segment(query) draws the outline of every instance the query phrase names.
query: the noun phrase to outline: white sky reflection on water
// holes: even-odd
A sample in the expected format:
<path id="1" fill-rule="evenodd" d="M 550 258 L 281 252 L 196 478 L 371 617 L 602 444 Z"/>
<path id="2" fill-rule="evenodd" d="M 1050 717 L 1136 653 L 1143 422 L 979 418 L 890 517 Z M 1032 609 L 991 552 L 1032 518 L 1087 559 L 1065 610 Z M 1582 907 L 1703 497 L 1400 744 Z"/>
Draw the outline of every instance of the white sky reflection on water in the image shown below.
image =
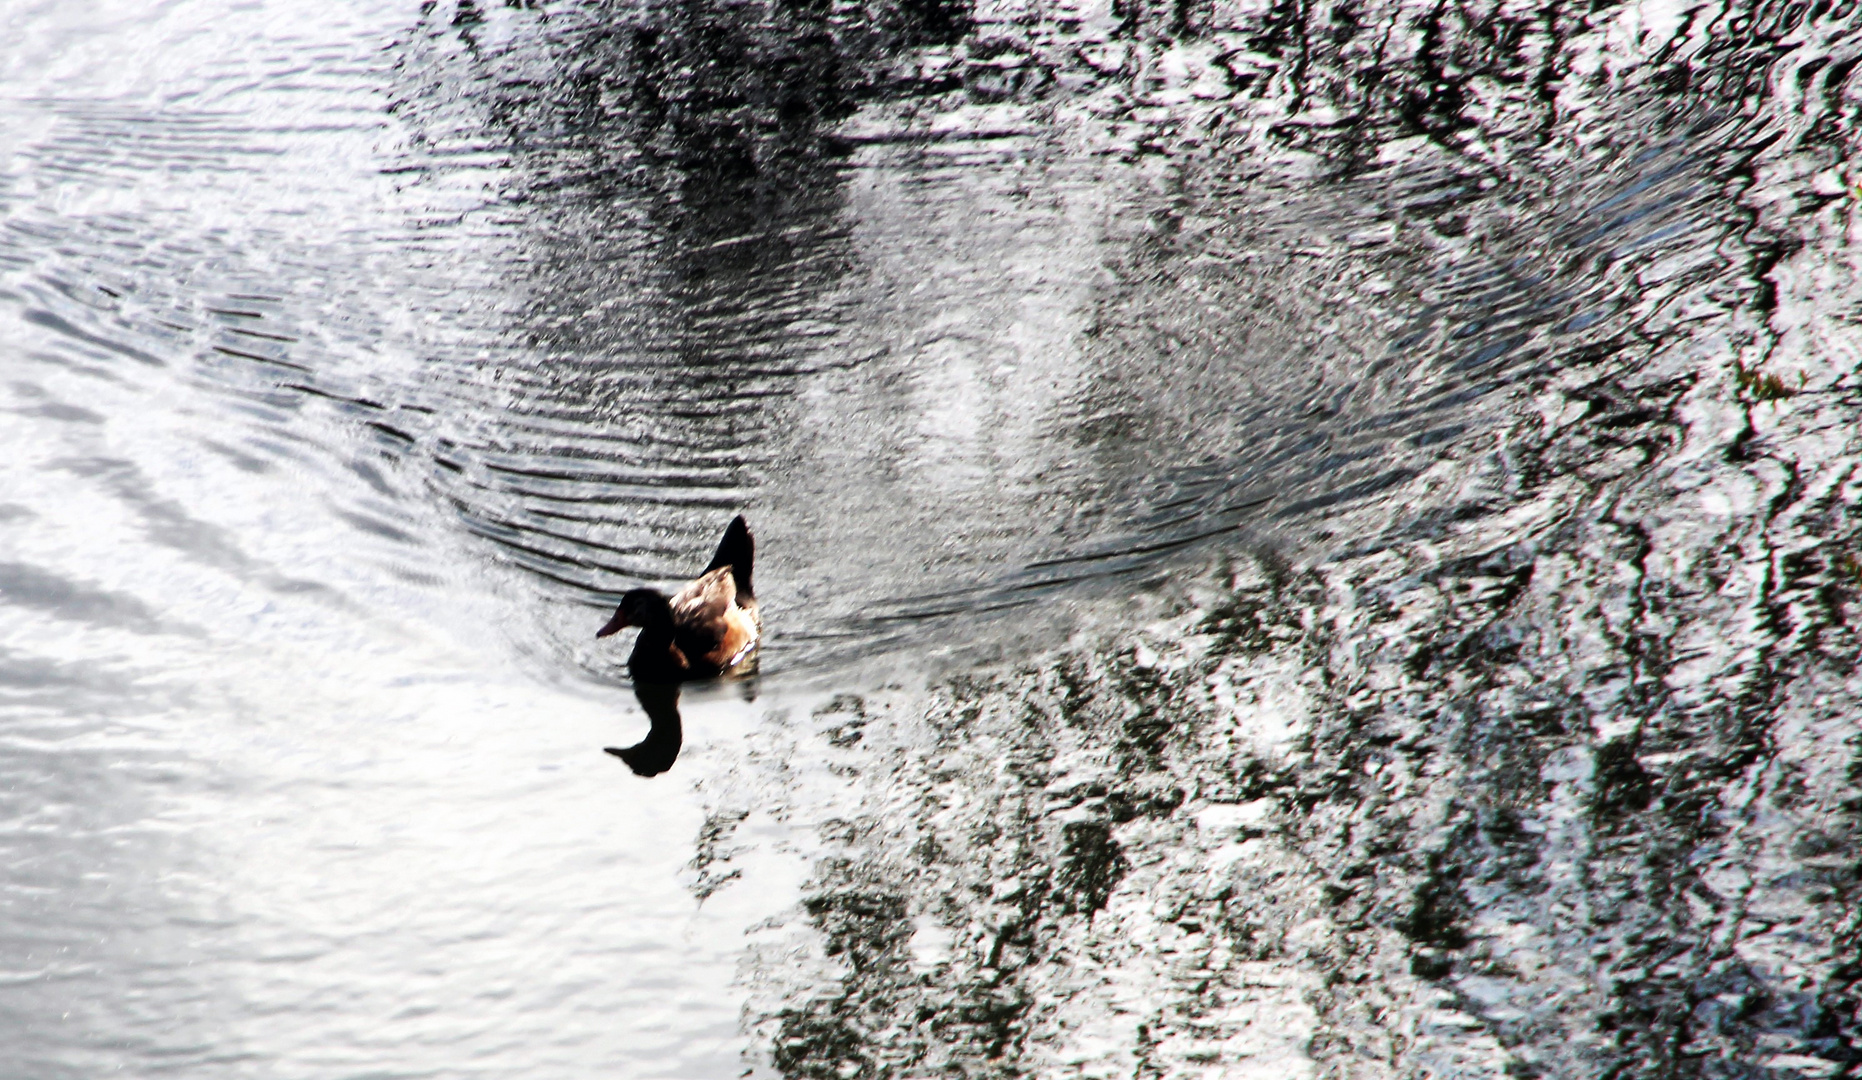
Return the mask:
<path id="1" fill-rule="evenodd" d="M 218 5 L 15 6 L 0 59 L 0 141 L 10 148 L 0 206 L 43 221 L 126 222 L 127 265 L 110 265 L 107 245 L 40 246 L 35 268 L 8 273 L 0 317 L 8 421 L 0 424 L 1 718 L 0 1041 L 18 1076 L 173 1075 L 197 1076 L 488 1075 L 724 1076 L 742 1071 L 738 970 L 745 926 L 791 903 L 795 882 L 767 881 L 700 906 L 685 884 L 701 814 L 681 777 L 645 784 L 598 748 L 636 738 L 641 717 L 625 690 L 572 677 L 547 682 L 515 653 L 489 582 L 454 550 L 372 534 L 342 517 L 365 483 L 313 417 L 280 442 L 276 398 L 216 398 L 188 364 L 155 367 L 26 317 L 63 279 L 171 272 L 170 293 L 222 275 L 260 280 L 282 250 L 281 293 L 315 277 L 314 253 L 394 228 L 393 183 L 378 171 L 388 125 L 370 69 L 412 14 L 408 5 L 297 4 L 227 10 Z M 700 769 L 712 746 L 742 737 L 753 711 L 729 696 L 688 708 L 687 760 Z M 92 120 L 127 134 L 87 139 Z"/>
<path id="2" fill-rule="evenodd" d="M 514 661 L 496 628 L 497 608 L 467 588 L 410 584 L 367 558 L 329 517 L 319 470 L 253 474 L 196 447 L 183 402 L 159 410 L 160 390 L 17 357 L 8 365 L 45 395 L 111 418 L 100 423 L 42 418 L 5 425 L 6 562 L 36 570 L 11 574 L 3 640 L 10 687 L 4 757 L 9 797 L 8 1042 L 28 1049 L 37 1076 L 88 1075 L 122 1064 L 202 1075 L 325 1075 L 459 1063 L 503 1074 L 561 1065 L 625 1075 L 719 1075 L 737 1070 L 739 993 L 732 988 L 746 914 L 763 918 L 783 906 L 783 891 L 740 891 L 700 909 L 680 877 L 702 817 L 679 783 L 643 784 L 597 750 L 640 727 L 632 700 L 614 687 L 543 683 Z M 751 710 L 730 698 L 689 709 L 689 761 L 744 732 Z M 32 342 L 32 329 L 10 319 L 9 340 Z"/>

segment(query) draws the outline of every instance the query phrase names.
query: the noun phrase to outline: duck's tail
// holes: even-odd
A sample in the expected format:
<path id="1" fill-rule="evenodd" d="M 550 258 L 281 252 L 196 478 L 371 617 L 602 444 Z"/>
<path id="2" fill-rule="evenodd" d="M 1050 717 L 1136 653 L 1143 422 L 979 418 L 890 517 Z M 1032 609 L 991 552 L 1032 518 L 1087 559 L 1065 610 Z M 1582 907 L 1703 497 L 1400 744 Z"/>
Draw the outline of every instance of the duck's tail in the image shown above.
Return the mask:
<path id="1" fill-rule="evenodd" d="M 754 558 L 754 538 L 743 515 L 737 515 L 728 526 L 705 573 L 726 566 L 731 567 L 733 581 L 739 600 L 754 600 L 752 579 Z"/>

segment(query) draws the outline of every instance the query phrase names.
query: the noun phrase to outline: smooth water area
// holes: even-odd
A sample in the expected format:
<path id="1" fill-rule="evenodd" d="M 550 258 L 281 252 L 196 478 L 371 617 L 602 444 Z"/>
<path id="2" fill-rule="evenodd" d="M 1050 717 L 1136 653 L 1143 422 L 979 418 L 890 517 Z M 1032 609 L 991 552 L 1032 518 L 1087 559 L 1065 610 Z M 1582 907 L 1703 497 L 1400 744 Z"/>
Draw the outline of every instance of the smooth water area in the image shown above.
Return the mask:
<path id="1" fill-rule="evenodd" d="M 825 154 L 669 125 L 609 100 L 633 54 L 602 33 L 616 12 L 393 3 L 12 3 L 0 38 L 0 601 L 0 1037 L 17 1075 L 353 1076 L 480 1075 L 726 1076 L 744 1069 L 747 949 L 797 901 L 814 823 L 750 820 L 737 835 L 764 845 L 740 888 L 699 888 L 700 789 L 770 722 L 856 670 L 910 680 L 953 658 L 1030 656 L 1176 558 L 1236 538 L 1322 543 L 1327 509 L 1377 495 L 1490 413 L 1489 398 L 1549 335 L 1601 334 L 1626 304 L 1616 262 L 1704 249 L 1729 225 L 1701 215 L 1686 139 L 1658 139 L 1479 251 L 1454 248 L 1469 219 L 1518 205 L 1394 149 L 1363 177 L 1328 184 L 1184 176 L 1155 157 L 1108 149 L 1016 99 L 918 109 L 849 99 L 799 125 L 834 144 Z M 622 673 L 625 647 L 591 637 L 621 590 L 689 576 L 737 511 L 758 530 L 759 590 L 770 632 L 760 681 L 688 694 L 684 753 L 671 776 L 643 782 L 601 751 L 645 729 Z M 1446 220 L 1426 246 L 1395 249 L 1399 224 Z"/>

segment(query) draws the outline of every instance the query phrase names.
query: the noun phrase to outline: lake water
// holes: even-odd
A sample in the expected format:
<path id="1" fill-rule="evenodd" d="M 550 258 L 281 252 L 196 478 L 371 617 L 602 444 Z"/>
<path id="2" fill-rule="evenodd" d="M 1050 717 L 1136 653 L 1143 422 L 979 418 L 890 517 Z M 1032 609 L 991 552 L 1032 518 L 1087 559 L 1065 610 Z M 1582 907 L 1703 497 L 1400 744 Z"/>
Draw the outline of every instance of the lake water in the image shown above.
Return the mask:
<path id="1" fill-rule="evenodd" d="M 750 817 L 735 838 L 756 852 L 725 889 L 695 859 L 713 789 L 750 753 L 781 762 L 781 726 L 846 686 L 918 683 L 974 664 L 1039 657 L 1080 626 L 1114 621 L 1158 577 L 1249 542 L 1304 552 L 1371 541 L 1328 531 L 1332 513 L 1371 502 L 1501 415 L 1507 388 L 1557 358 L 1675 326 L 1662 283 L 1721 270 L 1717 246 L 1746 226 L 1712 171 L 1756 137 L 1740 120 L 1597 106 L 1611 133 L 1651 117 L 1640 151 L 1496 185 L 1414 136 L 1369 135 L 1356 170 L 1324 171 L 1299 154 L 1195 158 L 1148 152 L 1134 124 L 1022 90 L 942 92 L 951 43 L 968 31 L 926 6 L 874 42 L 822 41 L 802 14 L 740 24 L 731 7 L 478 6 L 385 1 L 10 3 L 0 16 L 0 770 L 0 1040 L 11 1076 L 712 1076 L 773 1071 L 745 1016 L 812 871 L 820 821 Z M 689 577 L 739 510 L 759 533 L 758 589 L 770 633 L 758 681 L 687 693 L 684 754 L 670 775 L 642 781 L 601 751 L 644 732 L 617 643 L 591 637 L 622 590 Z M 832 805 L 835 773 L 803 754 L 784 783 Z M 1085 7 L 1067 32 L 1112 41 L 1120 19 Z"/>

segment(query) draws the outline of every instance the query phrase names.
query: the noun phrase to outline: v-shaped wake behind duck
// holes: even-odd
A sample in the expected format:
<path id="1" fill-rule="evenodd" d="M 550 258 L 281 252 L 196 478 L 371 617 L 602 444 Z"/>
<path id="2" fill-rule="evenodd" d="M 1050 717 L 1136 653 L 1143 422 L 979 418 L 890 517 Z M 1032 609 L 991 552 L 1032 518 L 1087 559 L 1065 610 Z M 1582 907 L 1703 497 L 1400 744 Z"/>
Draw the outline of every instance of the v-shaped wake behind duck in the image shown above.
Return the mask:
<path id="1" fill-rule="evenodd" d="M 753 589 L 754 538 L 741 514 L 729 523 L 706 571 L 669 598 L 655 589 L 641 588 L 625 592 L 613 617 L 595 634 L 599 639 L 633 626 L 640 630 L 627 666 L 636 683 L 678 683 L 746 671 L 754 662 L 762 628 Z"/>

